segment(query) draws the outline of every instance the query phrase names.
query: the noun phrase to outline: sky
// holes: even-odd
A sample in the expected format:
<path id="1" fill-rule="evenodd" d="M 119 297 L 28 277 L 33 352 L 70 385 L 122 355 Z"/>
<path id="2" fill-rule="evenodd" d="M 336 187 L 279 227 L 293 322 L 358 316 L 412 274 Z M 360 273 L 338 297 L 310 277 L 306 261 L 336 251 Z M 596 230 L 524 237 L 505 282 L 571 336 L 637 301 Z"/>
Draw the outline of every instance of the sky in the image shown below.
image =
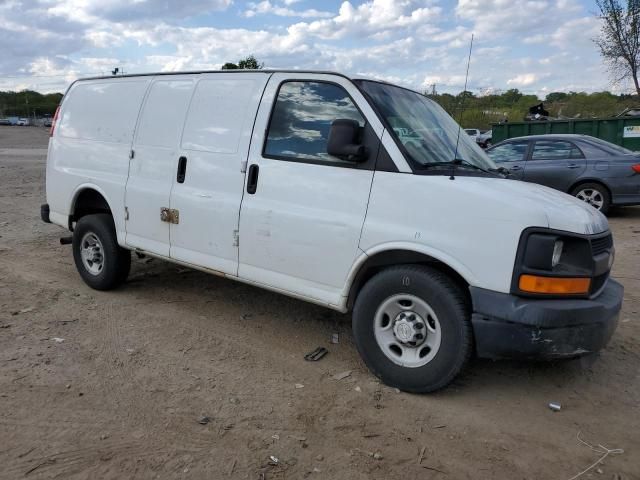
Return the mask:
<path id="1" fill-rule="evenodd" d="M 116 66 L 128 73 L 213 69 L 253 54 L 269 68 L 318 69 L 382 79 L 422 91 L 434 87 L 439 92 L 457 93 L 463 89 L 471 34 L 475 35 L 467 89 L 481 95 L 513 88 L 544 97 L 550 91 L 631 91 L 628 85 L 612 86 L 593 41 L 600 27 L 594 0 L 369 0 L 365 1 L 301 0 L 0 0 L 0 90 L 34 89 L 42 92 L 63 91 L 75 78 L 109 73 Z"/>

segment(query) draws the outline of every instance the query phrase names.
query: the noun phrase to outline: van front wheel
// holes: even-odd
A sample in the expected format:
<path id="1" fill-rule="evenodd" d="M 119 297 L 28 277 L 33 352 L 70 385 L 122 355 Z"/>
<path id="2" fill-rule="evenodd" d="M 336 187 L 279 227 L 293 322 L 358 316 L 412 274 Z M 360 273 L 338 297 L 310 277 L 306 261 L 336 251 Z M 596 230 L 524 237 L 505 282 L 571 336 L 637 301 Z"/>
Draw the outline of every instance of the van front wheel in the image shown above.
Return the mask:
<path id="1" fill-rule="evenodd" d="M 125 281 L 130 271 L 131 261 L 130 251 L 122 248 L 118 244 L 113 220 L 110 214 L 95 214 L 82 217 L 76 224 L 74 231 L 72 244 L 74 260 L 78 271 L 87 285 L 98 290 L 109 290 L 115 288 Z"/>
<path id="2" fill-rule="evenodd" d="M 464 292 L 445 274 L 433 268 L 415 265 L 409 265 L 389 268 L 377 274 L 367 282 L 357 297 L 353 313 L 353 327 L 355 343 L 367 367 L 387 385 L 409 392 L 430 392 L 443 388 L 453 380 L 464 367 L 472 352 L 472 331 L 470 323 L 470 309 Z"/>

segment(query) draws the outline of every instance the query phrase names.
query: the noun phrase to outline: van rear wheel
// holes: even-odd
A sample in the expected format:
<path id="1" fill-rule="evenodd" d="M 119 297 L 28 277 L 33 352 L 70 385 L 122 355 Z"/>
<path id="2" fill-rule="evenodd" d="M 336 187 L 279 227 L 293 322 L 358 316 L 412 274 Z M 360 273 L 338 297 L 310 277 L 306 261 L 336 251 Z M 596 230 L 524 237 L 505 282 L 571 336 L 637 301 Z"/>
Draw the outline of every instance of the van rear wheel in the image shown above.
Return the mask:
<path id="1" fill-rule="evenodd" d="M 76 224 L 73 235 L 72 247 L 75 264 L 80 275 L 87 285 L 98 290 L 107 290 L 114 289 L 125 281 L 130 271 L 131 261 L 130 251 L 122 248 L 118 244 L 113 220 L 110 214 L 95 214 L 82 217 Z"/>
<path id="2" fill-rule="evenodd" d="M 357 297 L 353 313 L 353 327 L 355 343 L 367 367 L 387 385 L 409 392 L 431 392 L 445 387 L 459 374 L 466 364 L 472 352 L 472 331 L 470 321 L 470 309 L 466 295 L 447 275 L 433 268 L 415 265 L 408 265 L 389 268 L 379 273 L 367 282 Z"/>

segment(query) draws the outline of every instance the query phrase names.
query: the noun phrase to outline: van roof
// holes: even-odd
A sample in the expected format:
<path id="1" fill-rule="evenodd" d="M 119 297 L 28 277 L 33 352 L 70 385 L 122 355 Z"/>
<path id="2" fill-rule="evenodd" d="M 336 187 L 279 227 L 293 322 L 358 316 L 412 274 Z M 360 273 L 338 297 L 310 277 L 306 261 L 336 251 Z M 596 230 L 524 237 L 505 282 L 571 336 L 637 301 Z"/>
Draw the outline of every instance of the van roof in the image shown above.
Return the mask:
<path id="1" fill-rule="evenodd" d="M 351 80 L 356 79 L 335 71 L 313 70 L 279 69 L 230 69 L 228 70 L 203 70 L 185 71 L 157 72 L 141 73 L 118 75 L 107 75 L 78 78 L 76 81 L 122 78 L 132 77 L 149 76 L 179 75 L 200 74 L 209 74 L 216 73 L 220 74 L 241 73 L 263 73 L 267 74 L 280 73 L 302 73 L 323 74 L 336 75 Z"/>

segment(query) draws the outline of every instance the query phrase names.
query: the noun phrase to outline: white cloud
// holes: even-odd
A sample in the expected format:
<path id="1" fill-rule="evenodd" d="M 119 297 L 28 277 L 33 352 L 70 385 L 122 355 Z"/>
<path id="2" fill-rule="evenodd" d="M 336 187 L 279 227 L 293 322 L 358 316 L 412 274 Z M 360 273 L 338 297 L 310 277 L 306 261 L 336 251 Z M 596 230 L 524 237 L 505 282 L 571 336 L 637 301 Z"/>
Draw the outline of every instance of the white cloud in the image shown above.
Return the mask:
<path id="1" fill-rule="evenodd" d="M 539 77 L 535 74 L 531 73 L 527 73 L 523 74 L 520 74 L 508 80 L 507 81 L 507 85 L 512 86 L 521 87 L 525 87 L 529 86 L 533 84 L 537 81 Z"/>
<path id="2" fill-rule="evenodd" d="M 315 18 L 325 18 L 333 16 L 332 12 L 320 11 L 315 9 L 299 10 L 295 10 L 291 9 L 286 6 L 281 6 L 273 3 L 268 0 L 265 0 L 258 3 L 249 3 L 249 9 L 244 12 L 244 16 L 251 17 L 262 14 L 272 14 L 277 16 L 286 17 Z M 286 2 L 285 5 L 289 5 Z"/>
<path id="3" fill-rule="evenodd" d="M 338 7 L 316 0 L 256 0 L 252 3 L 227 0 L 0 0 L 0 36 L 4 52 L 0 57 L 0 86 L 13 85 L 51 89 L 57 80 L 59 90 L 63 90 L 69 78 L 86 73 L 96 73 L 122 64 L 128 72 L 171 71 L 190 69 L 217 69 L 224 63 L 253 54 L 268 67 L 334 69 L 350 73 L 358 72 L 422 90 L 435 82 L 439 91 L 459 91 L 463 87 L 470 35 L 476 33 L 468 87 L 476 92 L 513 88 L 534 92 L 549 90 L 599 90 L 608 86 L 606 72 L 591 40 L 598 32 L 599 22 L 576 0 L 458 0 L 452 9 L 442 0 L 387 0 L 343 1 Z M 14 78 L 3 81 L 2 74 Z"/>

